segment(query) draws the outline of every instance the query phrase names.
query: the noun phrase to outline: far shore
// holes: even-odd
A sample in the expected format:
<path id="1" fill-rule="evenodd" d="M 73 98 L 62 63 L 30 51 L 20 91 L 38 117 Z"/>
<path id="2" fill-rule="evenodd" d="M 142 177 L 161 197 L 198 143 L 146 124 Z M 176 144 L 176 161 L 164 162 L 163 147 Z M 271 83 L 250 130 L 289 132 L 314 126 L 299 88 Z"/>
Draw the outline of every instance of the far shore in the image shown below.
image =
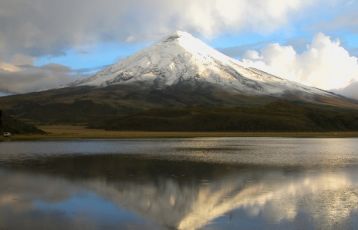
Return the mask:
<path id="1" fill-rule="evenodd" d="M 207 137 L 281 137 L 304 138 L 349 138 L 358 137 L 358 132 L 207 132 L 175 131 L 111 131 L 96 129 L 89 129 L 83 126 L 54 125 L 52 126 L 40 126 L 40 128 L 47 133 L 42 135 L 38 134 L 18 135 L 14 135 L 10 137 L 2 137 L 2 140 L 49 140 L 94 139 L 120 139 L 151 138 L 184 138 Z"/>

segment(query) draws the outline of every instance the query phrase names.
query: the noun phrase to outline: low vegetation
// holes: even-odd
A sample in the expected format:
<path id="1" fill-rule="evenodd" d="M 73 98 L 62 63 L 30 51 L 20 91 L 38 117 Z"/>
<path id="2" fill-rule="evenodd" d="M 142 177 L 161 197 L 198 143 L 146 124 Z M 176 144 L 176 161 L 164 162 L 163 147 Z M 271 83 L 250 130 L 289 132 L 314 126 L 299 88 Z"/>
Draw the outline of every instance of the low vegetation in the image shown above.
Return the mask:
<path id="1" fill-rule="evenodd" d="M 7 113 L 20 120 L 29 121 L 34 124 L 43 125 L 79 125 L 94 129 L 126 131 L 158 131 L 203 132 L 284 132 L 345 132 L 358 131 L 358 102 L 337 97 L 335 101 L 312 103 L 293 98 L 285 100 L 269 97 L 253 97 L 231 94 L 209 86 L 199 90 L 185 86 L 163 90 L 158 90 L 129 85 L 125 86 L 120 85 L 103 88 L 79 87 L 61 89 L 8 97 L 0 98 L 0 108 L 4 109 Z"/>
<path id="2" fill-rule="evenodd" d="M 89 122 L 89 128 L 103 128 L 109 130 L 139 130 L 162 131 L 243 131 L 247 132 L 254 131 L 292 131 L 314 131 L 318 132 L 327 131 L 354 131 L 358 130 L 358 111 L 341 109 L 337 110 L 332 107 L 325 107 L 319 108 L 313 105 L 299 104 L 294 106 L 289 103 L 281 102 L 276 102 L 260 107 L 215 108 L 196 108 L 174 109 L 153 109 L 134 114 Z"/>

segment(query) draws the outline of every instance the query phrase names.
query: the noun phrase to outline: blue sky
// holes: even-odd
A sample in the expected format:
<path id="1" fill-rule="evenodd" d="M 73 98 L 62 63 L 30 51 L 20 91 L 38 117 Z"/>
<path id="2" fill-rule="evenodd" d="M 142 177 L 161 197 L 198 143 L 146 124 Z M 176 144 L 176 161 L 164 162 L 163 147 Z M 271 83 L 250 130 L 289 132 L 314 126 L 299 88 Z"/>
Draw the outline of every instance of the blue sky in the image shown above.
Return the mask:
<path id="1" fill-rule="evenodd" d="M 131 44 L 121 43 L 115 43 L 111 42 L 103 43 L 99 42 L 91 47 L 84 50 L 72 49 L 65 50 L 63 55 L 58 56 L 54 56 L 48 55 L 40 57 L 35 62 L 37 66 L 40 66 L 52 63 L 62 64 L 76 70 L 96 70 L 102 68 L 107 65 L 111 64 L 120 60 L 121 59 L 126 57 L 147 46 L 151 43 L 149 42 L 144 42 Z"/>

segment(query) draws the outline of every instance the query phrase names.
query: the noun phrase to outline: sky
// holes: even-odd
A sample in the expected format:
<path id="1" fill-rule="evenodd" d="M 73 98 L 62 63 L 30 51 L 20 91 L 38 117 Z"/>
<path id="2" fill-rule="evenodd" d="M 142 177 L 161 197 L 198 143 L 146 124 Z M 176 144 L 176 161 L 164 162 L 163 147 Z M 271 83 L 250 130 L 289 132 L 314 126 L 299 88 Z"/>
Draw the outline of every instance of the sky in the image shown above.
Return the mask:
<path id="1" fill-rule="evenodd" d="M 186 31 L 201 39 L 229 56 L 239 59 L 247 64 L 287 79 L 327 90 L 332 90 L 358 99 L 358 0 L 169 0 L 30 0 L 0 0 L 0 90 L 1 94 L 12 93 L 22 93 L 60 87 L 72 81 L 87 77 L 104 67 L 124 58 L 177 30 Z"/>

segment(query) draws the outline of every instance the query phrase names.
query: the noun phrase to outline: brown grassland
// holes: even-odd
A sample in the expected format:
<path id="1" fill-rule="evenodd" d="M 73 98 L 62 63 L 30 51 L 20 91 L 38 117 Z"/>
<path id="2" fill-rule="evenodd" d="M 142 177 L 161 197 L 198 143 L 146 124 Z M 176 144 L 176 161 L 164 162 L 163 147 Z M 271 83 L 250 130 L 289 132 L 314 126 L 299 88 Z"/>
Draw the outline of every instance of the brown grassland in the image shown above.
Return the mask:
<path id="1" fill-rule="evenodd" d="M 2 140 L 54 140 L 77 139 L 113 139 L 136 138 L 183 138 L 206 137 L 276 137 L 315 138 L 339 138 L 358 137 L 358 132 L 194 132 L 162 131 L 110 131 L 99 129 L 89 129 L 83 126 L 59 125 L 53 125 L 49 126 L 39 126 L 40 129 L 44 130 L 47 134 L 28 134 L 14 135 L 9 138 L 2 138 Z"/>

